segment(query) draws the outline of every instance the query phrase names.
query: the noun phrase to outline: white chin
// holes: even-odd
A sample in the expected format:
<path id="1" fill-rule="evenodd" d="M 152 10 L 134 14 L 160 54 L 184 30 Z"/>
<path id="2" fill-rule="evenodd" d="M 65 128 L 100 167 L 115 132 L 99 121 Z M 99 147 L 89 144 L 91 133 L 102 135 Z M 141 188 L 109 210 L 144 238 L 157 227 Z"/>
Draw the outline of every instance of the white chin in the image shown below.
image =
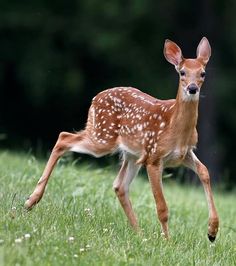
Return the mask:
<path id="1" fill-rule="evenodd" d="M 188 91 L 184 91 L 182 97 L 183 95 L 183 101 L 198 101 L 199 99 L 199 92 L 197 92 L 194 94 L 190 94 Z"/>

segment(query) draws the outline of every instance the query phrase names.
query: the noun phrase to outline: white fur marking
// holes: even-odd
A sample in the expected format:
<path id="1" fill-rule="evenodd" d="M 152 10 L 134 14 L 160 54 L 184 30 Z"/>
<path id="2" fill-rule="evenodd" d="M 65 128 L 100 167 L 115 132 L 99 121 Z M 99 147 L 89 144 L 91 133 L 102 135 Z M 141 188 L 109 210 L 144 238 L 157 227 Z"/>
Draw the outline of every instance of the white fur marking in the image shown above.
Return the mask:
<path id="1" fill-rule="evenodd" d="M 165 122 L 163 122 L 160 124 L 160 128 L 164 128 L 165 126 Z"/>

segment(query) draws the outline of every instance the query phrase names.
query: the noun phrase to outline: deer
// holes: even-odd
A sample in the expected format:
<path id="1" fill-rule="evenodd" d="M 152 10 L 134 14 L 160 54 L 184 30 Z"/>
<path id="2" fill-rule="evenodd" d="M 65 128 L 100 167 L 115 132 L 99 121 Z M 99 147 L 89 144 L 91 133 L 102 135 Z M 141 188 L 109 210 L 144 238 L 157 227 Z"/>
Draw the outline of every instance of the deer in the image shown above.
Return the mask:
<path id="1" fill-rule="evenodd" d="M 195 58 L 185 59 L 179 46 L 174 42 L 167 39 L 164 44 L 164 55 L 167 61 L 174 66 L 179 76 L 179 84 L 176 99 L 160 100 L 132 87 L 116 87 L 105 90 L 97 94 L 92 100 L 85 129 L 75 133 L 61 132 L 50 156 L 42 175 L 33 192 L 25 202 L 25 207 L 29 210 L 41 200 L 50 176 L 59 158 L 68 151 L 91 155 L 95 157 L 100 157 L 117 152 L 121 153 L 122 163 L 118 174 L 113 183 L 113 188 L 126 215 L 130 224 L 135 230 L 139 230 L 138 222 L 129 197 L 129 186 L 143 165 L 146 169 L 156 205 L 157 214 L 161 228 L 161 233 L 167 240 L 169 236 L 168 220 L 169 214 L 168 207 L 164 195 L 162 183 L 162 172 L 167 167 L 177 167 L 182 165 L 192 170 L 198 175 L 204 189 L 208 206 L 209 217 L 208 224 L 208 237 L 211 242 L 215 240 L 219 225 L 219 219 L 214 202 L 209 173 L 206 166 L 198 159 L 194 152 L 198 139 L 198 134 L 196 128 L 198 117 L 198 110 L 200 90 L 204 81 L 206 73 L 205 69 L 211 55 L 211 47 L 207 38 L 203 37 L 198 45 Z"/>

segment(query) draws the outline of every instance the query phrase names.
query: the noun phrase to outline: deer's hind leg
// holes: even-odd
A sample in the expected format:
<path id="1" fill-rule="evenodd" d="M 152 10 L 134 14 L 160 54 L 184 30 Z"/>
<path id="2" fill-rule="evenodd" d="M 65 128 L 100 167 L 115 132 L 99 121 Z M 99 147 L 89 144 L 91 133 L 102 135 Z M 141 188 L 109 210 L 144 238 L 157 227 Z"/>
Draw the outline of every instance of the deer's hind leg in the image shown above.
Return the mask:
<path id="1" fill-rule="evenodd" d="M 94 145 L 88 136 L 85 130 L 75 134 L 64 132 L 60 133 L 57 141 L 52 151 L 48 161 L 42 175 L 37 184 L 33 192 L 30 196 L 25 203 L 25 207 L 28 209 L 32 208 L 36 204 L 40 201 L 44 193 L 47 183 L 52 172 L 58 160 L 64 153 L 68 151 L 72 151 L 89 154 L 98 157 L 102 156 L 107 153 L 109 153 L 108 149 L 104 146 Z"/>
<path id="2" fill-rule="evenodd" d="M 137 174 L 140 168 L 140 165 L 137 165 L 136 162 L 137 158 L 131 155 L 125 154 L 124 156 L 124 160 L 118 175 L 115 180 L 113 184 L 113 187 L 122 207 L 132 227 L 137 230 L 138 228 L 138 224 L 136 216 L 133 210 L 132 205 L 129 198 L 129 186 L 132 181 Z"/>

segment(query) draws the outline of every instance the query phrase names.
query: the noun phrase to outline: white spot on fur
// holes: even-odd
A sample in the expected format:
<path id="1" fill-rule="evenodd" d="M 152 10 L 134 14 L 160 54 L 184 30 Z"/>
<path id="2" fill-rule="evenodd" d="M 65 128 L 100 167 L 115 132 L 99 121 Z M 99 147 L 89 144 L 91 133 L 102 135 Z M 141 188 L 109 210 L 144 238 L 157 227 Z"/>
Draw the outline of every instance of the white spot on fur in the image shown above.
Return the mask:
<path id="1" fill-rule="evenodd" d="M 138 131 L 142 131 L 143 130 L 143 126 L 140 124 L 138 124 L 137 127 Z"/>
<path id="2" fill-rule="evenodd" d="M 160 124 L 160 128 L 164 128 L 165 126 L 165 122 L 163 122 Z"/>

